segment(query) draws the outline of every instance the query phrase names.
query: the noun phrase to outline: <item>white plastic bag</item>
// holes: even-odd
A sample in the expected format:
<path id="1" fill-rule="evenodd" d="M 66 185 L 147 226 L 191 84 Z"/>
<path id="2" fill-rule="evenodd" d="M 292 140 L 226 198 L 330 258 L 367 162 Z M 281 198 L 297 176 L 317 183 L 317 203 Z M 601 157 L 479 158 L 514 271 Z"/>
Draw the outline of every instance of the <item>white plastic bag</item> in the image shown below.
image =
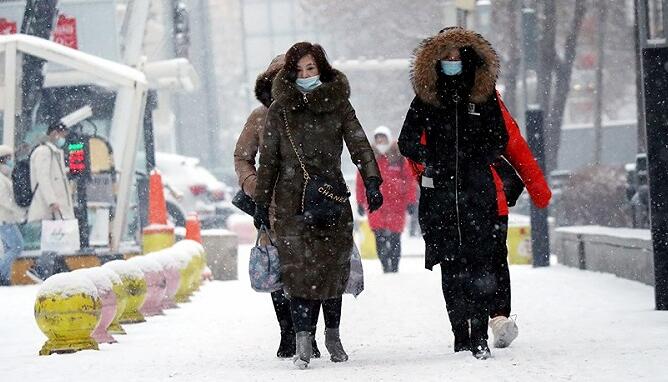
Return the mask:
<path id="1" fill-rule="evenodd" d="M 72 219 L 68 220 L 43 220 L 41 230 L 41 251 L 44 252 L 71 253 L 78 251 L 80 248 L 79 225 L 77 219 Z"/>

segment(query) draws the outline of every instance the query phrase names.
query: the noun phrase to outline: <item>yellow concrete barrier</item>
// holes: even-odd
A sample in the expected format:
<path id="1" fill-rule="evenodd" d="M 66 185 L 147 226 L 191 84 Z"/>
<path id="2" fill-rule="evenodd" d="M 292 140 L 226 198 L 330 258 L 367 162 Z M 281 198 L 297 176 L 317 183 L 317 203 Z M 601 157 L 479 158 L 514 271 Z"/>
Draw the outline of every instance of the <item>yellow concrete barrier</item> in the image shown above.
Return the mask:
<path id="1" fill-rule="evenodd" d="M 61 273 L 51 277 L 42 284 L 38 292 L 34 308 L 35 319 L 39 328 L 48 338 L 39 353 L 41 355 L 49 355 L 55 353 L 70 353 L 89 349 L 98 350 L 98 344 L 91 336 L 98 323 L 101 314 L 102 304 L 96 287 L 91 281 L 81 275 L 74 275 L 70 273 Z"/>

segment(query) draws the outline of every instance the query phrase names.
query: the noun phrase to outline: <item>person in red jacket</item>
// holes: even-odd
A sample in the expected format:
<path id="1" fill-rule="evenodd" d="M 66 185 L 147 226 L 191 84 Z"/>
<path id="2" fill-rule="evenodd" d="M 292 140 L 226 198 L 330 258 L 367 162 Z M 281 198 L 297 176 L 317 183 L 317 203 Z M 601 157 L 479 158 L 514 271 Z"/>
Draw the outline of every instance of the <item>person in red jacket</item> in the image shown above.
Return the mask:
<path id="1" fill-rule="evenodd" d="M 401 253 L 401 236 L 406 223 L 406 214 L 416 211 L 416 185 L 409 162 L 400 154 L 397 144 L 393 141 L 390 129 L 384 126 L 380 126 L 374 132 L 374 148 L 381 175 L 384 180 L 380 190 L 385 197 L 385 202 L 379 210 L 369 214 L 369 224 L 374 233 L 376 240 L 377 253 L 385 273 L 394 273 L 398 272 Z M 359 214 L 363 216 L 368 208 L 364 185 L 358 173 L 356 185 L 356 193 Z"/>

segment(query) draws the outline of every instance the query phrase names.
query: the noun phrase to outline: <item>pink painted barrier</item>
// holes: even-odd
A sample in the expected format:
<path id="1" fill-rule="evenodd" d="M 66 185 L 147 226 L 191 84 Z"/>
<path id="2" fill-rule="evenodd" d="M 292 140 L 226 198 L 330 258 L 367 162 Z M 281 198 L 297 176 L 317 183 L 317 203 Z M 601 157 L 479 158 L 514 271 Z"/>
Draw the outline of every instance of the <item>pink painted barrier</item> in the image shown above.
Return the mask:
<path id="1" fill-rule="evenodd" d="M 175 296 L 180 284 L 180 271 L 178 259 L 172 250 L 170 248 L 145 255 L 149 258 L 161 264 L 166 281 L 166 285 L 165 294 L 162 303 L 162 309 L 170 309 L 177 308 L 175 300 Z"/>
<path id="2" fill-rule="evenodd" d="M 129 259 L 128 261 L 139 267 L 144 273 L 144 277 L 147 284 L 147 293 L 145 301 L 139 312 L 145 316 L 152 316 L 165 314 L 162 310 L 162 303 L 165 295 L 166 285 L 166 280 L 162 266 L 157 262 L 145 256 L 141 255 Z"/>
<path id="3" fill-rule="evenodd" d="M 79 273 L 91 280 L 96 287 L 102 303 L 101 315 L 97 325 L 91 336 L 97 343 L 116 343 L 117 341 L 108 333 L 107 329 L 113 320 L 116 313 L 116 296 L 113 290 L 113 286 L 112 282 L 115 278 L 120 283 L 121 281 L 117 274 L 107 269 L 99 267 L 75 270 L 74 273 Z"/>

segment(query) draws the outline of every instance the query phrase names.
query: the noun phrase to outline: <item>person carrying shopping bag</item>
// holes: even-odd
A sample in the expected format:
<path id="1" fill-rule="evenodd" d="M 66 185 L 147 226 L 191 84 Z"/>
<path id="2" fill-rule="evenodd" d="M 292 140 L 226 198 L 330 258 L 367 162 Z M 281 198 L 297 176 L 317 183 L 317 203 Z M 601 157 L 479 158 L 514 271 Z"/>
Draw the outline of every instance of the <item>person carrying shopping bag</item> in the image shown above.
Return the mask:
<path id="1" fill-rule="evenodd" d="M 333 362 L 345 362 L 349 359 L 342 345 L 339 330 L 343 294 L 348 282 L 353 241 L 353 222 L 348 190 L 341 171 L 341 158 L 344 141 L 365 182 L 370 212 L 382 207 L 383 199 L 380 189 L 382 181 L 373 151 L 349 101 L 350 89 L 346 76 L 330 65 L 321 46 L 302 41 L 292 46 L 286 54 L 286 64 L 273 81 L 272 90 L 273 102 L 268 112 L 260 155 L 255 196 L 256 205 L 255 227 L 270 226 L 269 208 L 273 198 L 276 206 L 274 230 L 281 264 L 281 273 L 285 292 L 290 300 L 297 345 L 294 363 L 299 369 L 308 367 L 312 353 L 311 345 L 312 313 L 322 303 L 325 319 L 325 344 Z"/>
<path id="2" fill-rule="evenodd" d="M 42 248 L 43 253 L 37 261 L 37 265 L 25 273 L 36 282 L 43 280 L 55 272 L 55 258 L 53 249 L 57 247 L 72 249 L 78 249 L 79 244 L 78 235 L 78 225 L 76 235 L 73 230 L 76 224 L 74 212 L 72 188 L 68 179 L 68 170 L 65 166 L 64 154 L 63 149 L 69 129 L 62 124 L 56 123 L 49 126 L 47 130 L 47 141 L 35 148 L 30 156 L 30 180 L 32 199 L 28 211 L 28 223 L 41 223 L 41 241 L 43 246 L 46 242 L 55 246 L 51 248 Z M 66 243 L 57 243 L 49 240 L 49 232 L 54 232 L 60 224 L 62 229 L 67 229 L 67 237 L 71 239 Z M 75 235 L 77 243 L 73 242 Z"/>
<path id="3" fill-rule="evenodd" d="M 279 55 L 272 60 L 268 68 L 257 76 L 255 87 L 256 99 L 262 103 L 252 111 L 248 118 L 236 143 L 234 154 L 234 163 L 239 185 L 241 189 L 240 194 L 236 199 L 249 199 L 246 203 L 252 215 L 255 211 L 255 206 L 251 199 L 255 192 L 257 180 L 256 157 L 262 144 L 264 126 L 269 108 L 273 100 L 271 94 L 272 82 L 278 72 L 282 69 L 285 62 L 285 55 Z M 281 288 L 271 293 L 272 300 L 277 320 L 279 324 L 281 339 L 276 355 L 280 358 L 289 358 L 295 356 L 295 334 L 290 311 L 290 304 Z M 315 338 L 315 325 L 312 333 L 313 339 L 312 343 L 313 355 L 316 359 L 321 356 Z M 275 221 L 273 203 L 270 212 L 270 218 Z M 262 241 L 266 243 L 270 240 L 263 236 Z"/>

